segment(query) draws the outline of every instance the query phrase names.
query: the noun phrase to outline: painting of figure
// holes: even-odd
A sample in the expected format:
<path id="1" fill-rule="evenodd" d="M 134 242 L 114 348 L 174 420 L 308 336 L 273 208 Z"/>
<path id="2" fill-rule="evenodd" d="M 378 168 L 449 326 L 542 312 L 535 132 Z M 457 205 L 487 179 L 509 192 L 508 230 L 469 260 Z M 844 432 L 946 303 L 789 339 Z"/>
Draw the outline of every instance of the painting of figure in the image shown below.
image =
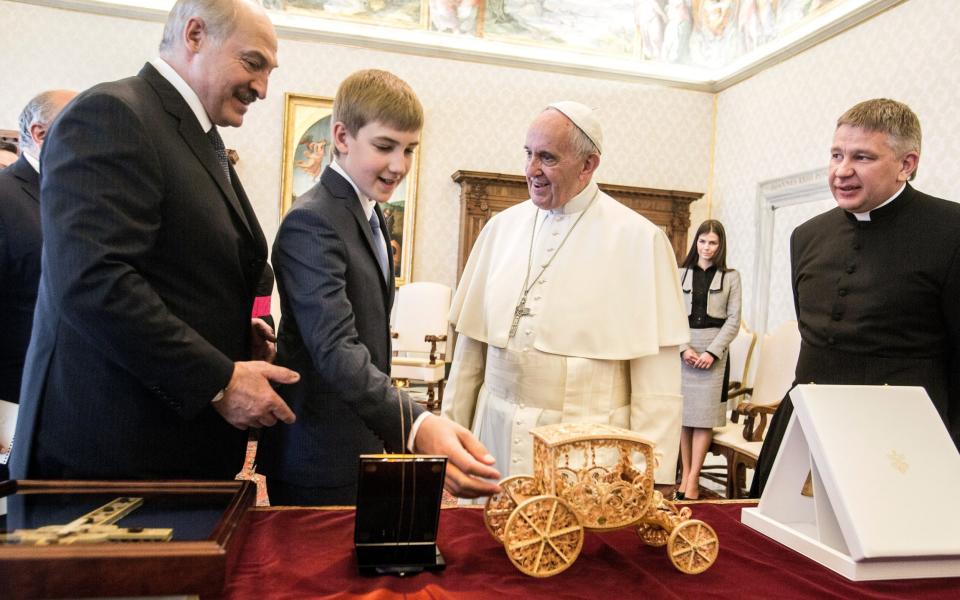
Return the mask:
<path id="1" fill-rule="evenodd" d="M 478 11 L 481 0 L 429 0 L 429 8 L 431 29 L 435 31 L 462 34 L 476 35 Z"/>
<path id="2" fill-rule="evenodd" d="M 483 12 L 483 37 L 516 43 L 532 43 L 614 54 L 632 54 L 637 50 L 636 17 L 636 0 L 608 0 L 604 2 L 588 2 L 581 0 L 496 0 L 485 2 Z"/>
<path id="3" fill-rule="evenodd" d="M 424 24 L 425 10 L 424 3 L 420 0 L 285 0 L 285 11 L 324 18 L 343 19 L 381 25 L 400 27 L 419 27 Z"/>
<path id="4" fill-rule="evenodd" d="M 739 5 L 739 0 L 694 0 L 694 26 L 690 41 L 690 60 L 694 65 L 710 67 L 719 67 L 730 63 L 742 54 L 741 39 L 736 24 Z"/>

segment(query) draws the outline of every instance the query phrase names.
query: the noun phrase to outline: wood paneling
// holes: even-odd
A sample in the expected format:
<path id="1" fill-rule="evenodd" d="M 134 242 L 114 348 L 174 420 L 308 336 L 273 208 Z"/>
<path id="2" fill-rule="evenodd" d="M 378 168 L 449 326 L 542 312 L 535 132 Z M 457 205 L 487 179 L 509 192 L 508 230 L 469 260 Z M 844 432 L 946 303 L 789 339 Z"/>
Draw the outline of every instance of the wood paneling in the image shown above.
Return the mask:
<path id="1" fill-rule="evenodd" d="M 492 216 L 511 206 L 527 200 L 529 196 L 525 176 L 458 170 L 450 177 L 461 186 L 461 218 L 457 276 L 459 280 L 471 250 L 482 228 Z M 643 188 L 600 183 L 600 189 L 628 207 L 642 215 L 663 229 L 669 238 L 679 263 L 687 251 L 687 235 L 690 225 L 690 203 L 702 197 L 702 193 Z"/>

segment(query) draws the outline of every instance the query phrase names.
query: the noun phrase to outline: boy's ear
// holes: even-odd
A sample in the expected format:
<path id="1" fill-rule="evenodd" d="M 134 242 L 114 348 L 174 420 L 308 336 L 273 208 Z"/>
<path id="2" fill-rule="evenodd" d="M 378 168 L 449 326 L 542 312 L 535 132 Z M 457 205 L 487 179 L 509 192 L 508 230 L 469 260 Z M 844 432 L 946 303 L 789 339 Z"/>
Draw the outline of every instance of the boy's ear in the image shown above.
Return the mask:
<path id="1" fill-rule="evenodd" d="M 343 122 L 338 121 L 334 123 L 332 130 L 333 141 L 337 150 L 340 155 L 344 155 L 348 154 L 348 146 L 346 140 L 347 136 L 352 137 Z"/>

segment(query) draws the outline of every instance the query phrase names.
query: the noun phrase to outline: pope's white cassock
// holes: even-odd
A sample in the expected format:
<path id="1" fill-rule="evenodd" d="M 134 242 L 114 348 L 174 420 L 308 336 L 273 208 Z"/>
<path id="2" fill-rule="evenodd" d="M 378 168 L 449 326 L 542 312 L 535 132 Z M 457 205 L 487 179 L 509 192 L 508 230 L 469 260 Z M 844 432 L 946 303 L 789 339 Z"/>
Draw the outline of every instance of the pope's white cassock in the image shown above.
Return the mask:
<path id="1" fill-rule="evenodd" d="M 660 462 L 655 475 L 656 483 L 673 484 L 675 479 L 682 410 L 679 345 L 688 341 L 689 333 L 673 250 L 665 234 L 655 225 L 602 192 L 591 181 L 583 191 L 557 210 L 541 211 L 529 200 L 495 215 L 483 229 L 472 250 L 453 301 L 450 320 L 459 334 L 442 407 L 443 415 L 472 430 L 496 458 L 496 466 L 504 475 L 533 474 L 531 427 L 560 422 L 606 423 L 630 429 L 655 443 Z M 525 273 L 531 285 L 515 336 L 509 335 L 524 287 Z"/>

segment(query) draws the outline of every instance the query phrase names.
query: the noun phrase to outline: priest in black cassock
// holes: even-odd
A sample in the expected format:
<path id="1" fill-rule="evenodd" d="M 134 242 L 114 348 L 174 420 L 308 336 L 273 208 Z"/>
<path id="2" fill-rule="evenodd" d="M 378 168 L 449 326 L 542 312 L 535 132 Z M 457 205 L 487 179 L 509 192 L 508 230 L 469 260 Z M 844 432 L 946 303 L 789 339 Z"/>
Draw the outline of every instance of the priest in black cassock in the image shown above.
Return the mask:
<path id="1" fill-rule="evenodd" d="M 839 206 L 798 226 L 791 236 L 792 286 L 802 342 L 794 383 L 923 386 L 946 424 L 956 444 L 960 447 L 960 203 L 935 198 L 914 190 L 908 182 L 916 175 L 921 149 L 921 130 L 918 118 L 906 104 L 886 99 L 873 99 L 858 104 L 839 117 L 829 160 L 829 186 Z M 794 408 L 787 396 L 771 422 L 759 459 L 750 494 L 756 498 L 761 494 Z"/>

